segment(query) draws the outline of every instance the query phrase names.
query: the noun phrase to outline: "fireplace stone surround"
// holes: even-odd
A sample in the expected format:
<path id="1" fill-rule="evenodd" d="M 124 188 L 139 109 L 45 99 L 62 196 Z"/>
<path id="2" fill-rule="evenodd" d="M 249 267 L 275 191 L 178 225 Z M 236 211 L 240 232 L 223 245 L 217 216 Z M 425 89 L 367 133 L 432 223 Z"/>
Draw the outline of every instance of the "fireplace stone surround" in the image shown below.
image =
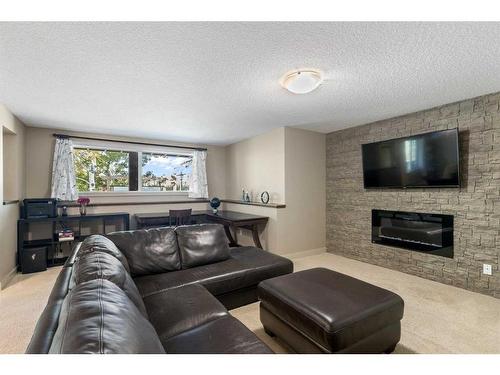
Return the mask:
<path id="1" fill-rule="evenodd" d="M 327 135 L 326 166 L 326 182 L 327 200 L 326 213 L 327 251 L 340 255 L 393 269 L 500 298 L 500 113 L 500 93 L 495 93 L 399 117 L 334 132 Z M 399 189 L 364 190 L 360 144 L 459 127 L 460 148 L 461 188 Z M 429 212 L 454 216 L 454 258 L 449 258 L 371 243 L 371 209 L 417 212 Z M 491 264 L 494 272 L 491 276 L 482 273 L 483 264 Z"/>

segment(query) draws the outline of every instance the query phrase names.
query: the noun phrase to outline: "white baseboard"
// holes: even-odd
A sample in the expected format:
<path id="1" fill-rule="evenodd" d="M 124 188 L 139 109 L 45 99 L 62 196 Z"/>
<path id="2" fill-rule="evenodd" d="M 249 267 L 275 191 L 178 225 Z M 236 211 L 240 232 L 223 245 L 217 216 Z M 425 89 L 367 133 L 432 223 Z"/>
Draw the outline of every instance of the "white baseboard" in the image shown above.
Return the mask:
<path id="1" fill-rule="evenodd" d="M 303 251 L 296 252 L 288 254 L 281 254 L 284 256 L 290 259 L 295 259 L 304 257 L 309 256 L 318 255 L 326 252 L 326 247 L 320 247 L 322 248 L 311 249 Z"/>
<path id="2" fill-rule="evenodd" d="M 17 267 L 15 267 L 1 280 L 0 281 L 0 290 L 1 290 L 5 289 L 12 279 L 13 279 L 17 272 Z"/>

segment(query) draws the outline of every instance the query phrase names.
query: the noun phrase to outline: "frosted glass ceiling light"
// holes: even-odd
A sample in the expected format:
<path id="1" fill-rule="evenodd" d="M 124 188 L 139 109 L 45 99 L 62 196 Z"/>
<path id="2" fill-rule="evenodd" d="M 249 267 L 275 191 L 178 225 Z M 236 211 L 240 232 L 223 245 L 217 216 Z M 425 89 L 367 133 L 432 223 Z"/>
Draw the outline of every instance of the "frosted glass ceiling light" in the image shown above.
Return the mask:
<path id="1" fill-rule="evenodd" d="M 295 94 L 303 94 L 311 92 L 321 85 L 323 81 L 323 77 L 322 73 L 318 70 L 308 69 L 300 69 L 289 72 L 284 75 L 280 81 L 282 87 Z"/>

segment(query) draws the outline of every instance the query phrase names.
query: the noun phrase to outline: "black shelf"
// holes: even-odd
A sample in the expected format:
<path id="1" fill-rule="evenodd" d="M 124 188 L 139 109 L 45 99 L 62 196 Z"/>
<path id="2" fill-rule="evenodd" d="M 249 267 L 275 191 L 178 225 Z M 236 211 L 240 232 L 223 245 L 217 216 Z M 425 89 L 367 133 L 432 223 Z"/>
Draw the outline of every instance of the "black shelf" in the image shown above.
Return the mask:
<path id="1" fill-rule="evenodd" d="M 23 241 L 23 247 L 36 247 L 47 246 L 52 245 L 53 241 L 50 239 L 38 239 L 40 240 L 35 240 Z"/>
<path id="2" fill-rule="evenodd" d="M 91 221 L 97 219 L 104 219 L 102 218 L 110 219 L 115 217 L 120 218 L 129 217 L 129 214 L 125 212 L 117 212 L 115 213 L 93 214 L 88 214 L 83 216 L 81 215 L 75 215 L 59 216 L 51 218 L 44 217 L 28 218 L 22 218 L 18 220 L 21 222 L 29 223 L 36 222 L 48 222 L 55 221 L 59 222 L 74 221 Z"/>
<path id="3" fill-rule="evenodd" d="M 72 249 L 74 243 L 82 241 L 89 236 L 93 234 L 104 234 L 108 233 L 106 226 L 119 220 L 121 223 L 121 230 L 129 230 L 129 214 L 124 212 L 118 212 L 114 213 L 90 214 L 84 216 L 78 215 L 59 216 L 50 218 L 45 217 L 41 218 L 23 218 L 19 219 L 17 224 L 18 236 L 18 254 L 17 258 L 18 270 L 22 271 L 22 266 L 21 262 L 23 249 L 29 249 L 37 247 L 47 247 L 47 267 L 63 264 L 68 257 L 67 255 L 59 256 L 64 253 L 60 250 L 62 246 L 67 246 Z M 31 232 L 30 224 L 38 224 L 36 223 L 50 224 L 50 233 L 48 227 L 44 232 L 43 236 L 49 236 L 52 238 L 44 238 L 32 240 L 27 240 L 27 234 Z M 74 232 L 74 240 L 60 242 L 57 237 L 57 231 L 65 226 L 69 226 Z M 87 234 L 81 235 L 82 227 L 92 222 L 98 222 L 98 228 L 103 228 Z"/>

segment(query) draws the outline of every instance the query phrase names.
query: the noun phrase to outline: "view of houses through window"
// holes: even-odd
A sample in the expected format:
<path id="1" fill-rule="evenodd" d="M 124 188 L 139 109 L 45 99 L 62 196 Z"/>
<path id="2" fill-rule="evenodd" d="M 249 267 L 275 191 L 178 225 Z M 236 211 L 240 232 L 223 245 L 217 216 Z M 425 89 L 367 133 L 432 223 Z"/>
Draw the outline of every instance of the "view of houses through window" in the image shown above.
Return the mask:
<path id="1" fill-rule="evenodd" d="M 142 183 L 141 188 L 142 191 L 189 191 L 188 179 L 191 173 L 192 161 L 192 157 L 184 155 L 157 154 L 150 153 L 142 153 L 141 178 Z"/>
<path id="2" fill-rule="evenodd" d="M 110 192 L 133 191 L 156 192 L 180 192 L 189 190 L 189 181 L 192 165 L 192 156 L 187 154 L 178 155 L 169 153 L 136 152 L 90 148 L 74 147 L 74 165 L 78 192 Z"/>

